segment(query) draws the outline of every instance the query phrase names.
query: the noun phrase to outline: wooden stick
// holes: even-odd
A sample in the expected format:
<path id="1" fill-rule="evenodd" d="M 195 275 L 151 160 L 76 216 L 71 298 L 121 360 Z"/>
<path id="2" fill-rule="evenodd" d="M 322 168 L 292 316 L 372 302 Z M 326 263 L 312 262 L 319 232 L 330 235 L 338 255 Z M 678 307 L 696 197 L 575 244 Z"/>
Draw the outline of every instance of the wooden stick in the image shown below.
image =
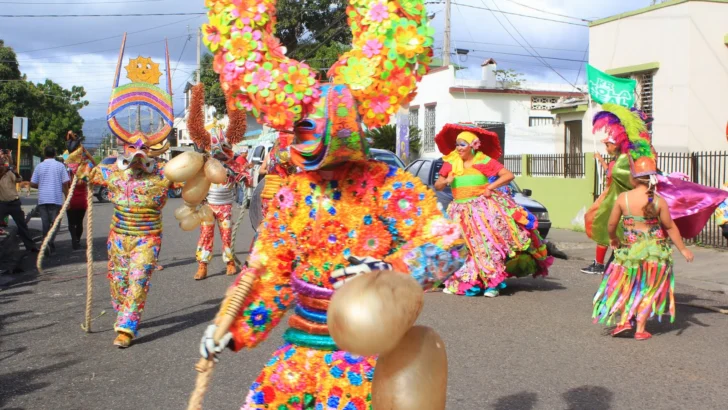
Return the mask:
<path id="1" fill-rule="evenodd" d="M 216 344 L 223 338 L 238 315 L 243 308 L 243 304 L 250 292 L 253 284 L 257 278 L 257 273 L 248 270 L 243 276 L 234 290 L 225 300 L 222 305 L 221 310 L 224 314 L 219 320 L 213 338 Z M 188 405 L 187 410 L 201 410 L 204 397 L 210 383 L 214 366 L 213 356 L 211 356 L 207 359 L 201 358 L 194 368 L 199 372 L 196 379 L 195 388 L 192 393 Z"/>

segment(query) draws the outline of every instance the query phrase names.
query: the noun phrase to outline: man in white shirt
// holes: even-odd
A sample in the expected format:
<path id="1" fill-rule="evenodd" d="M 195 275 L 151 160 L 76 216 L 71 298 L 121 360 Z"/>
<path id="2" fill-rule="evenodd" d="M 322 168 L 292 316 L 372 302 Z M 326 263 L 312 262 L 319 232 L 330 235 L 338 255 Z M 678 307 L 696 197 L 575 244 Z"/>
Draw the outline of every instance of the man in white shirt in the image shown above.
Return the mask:
<path id="1" fill-rule="evenodd" d="M 45 160 L 35 168 L 31 180 L 31 187 L 38 189 L 38 211 L 41 218 L 44 239 L 48 233 L 60 210 L 64 201 L 64 193 L 68 188 L 70 180 L 68 173 L 64 164 L 56 160 L 56 152 L 55 148 L 51 146 L 44 147 Z M 51 252 L 55 251 L 54 234 L 49 243 L 49 248 Z"/>

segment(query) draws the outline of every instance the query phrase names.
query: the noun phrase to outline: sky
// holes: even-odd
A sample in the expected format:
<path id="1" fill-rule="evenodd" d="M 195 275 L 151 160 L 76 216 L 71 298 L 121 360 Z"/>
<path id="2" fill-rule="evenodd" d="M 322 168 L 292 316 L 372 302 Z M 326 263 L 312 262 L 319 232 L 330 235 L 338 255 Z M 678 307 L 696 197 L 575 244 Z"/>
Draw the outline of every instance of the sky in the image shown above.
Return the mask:
<path id="1" fill-rule="evenodd" d="M 164 39 L 168 39 L 172 72 L 175 112 L 182 113 L 184 84 L 192 79 L 196 64 L 196 43 L 195 30 L 208 19 L 203 15 L 152 16 L 153 13 L 205 13 L 204 0 L 0 0 L 0 15 L 141 14 L 136 17 L 0 17 L 0 38 L 17 52 L 21 70 L 32 82 L 43 82 L 47 77 L 67 88 L 75 85 L 84 85 L 90 105 L 81 111 L 84 118 L 93 119 L 105 116 L 123 32 L 128 32 L 127 46 L 124 64 L 138 56 L 150 56 L 163 67 Z M 490 56 L 496 60 L 499 68 L 511 68 L 524 74 L 527 81 L 565 83 L 584 83 L 583 61 L 588 54 L 588 29 L 580 19 L 597 19 L 650 5 L 650 0 L 452 0 L 452 48 L 469 50 L 467 56 L 454 56 L 453 61 L 469 68 L 458 73 L 459 77 L 474 78 L 480 77 L 480 64 Z M 444 0 L 426 0 L 429 13 L 435 13 L 431 23 L 435 29 L 435 53 L 438 57 L 442 52 L 444 25 Z M 547 68 L 534 54 L 554 58 L 545 60 L 553 68 Z M 573 24 L 557 23 L 546 19 L 565 21 Z M 532 16 L 537 18 L 502 13 L 498 11 Z M 561 17 L 553 14 L 558 14 L 575 18 Z"/>

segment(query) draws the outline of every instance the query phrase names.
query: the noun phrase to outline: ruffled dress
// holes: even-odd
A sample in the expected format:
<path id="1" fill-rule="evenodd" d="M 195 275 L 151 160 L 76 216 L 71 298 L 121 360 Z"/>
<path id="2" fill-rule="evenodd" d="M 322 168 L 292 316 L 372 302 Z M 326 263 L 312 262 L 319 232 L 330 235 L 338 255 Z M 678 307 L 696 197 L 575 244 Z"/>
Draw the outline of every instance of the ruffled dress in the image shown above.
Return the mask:
<path id="1" fill-rule="evenodd" d="M 472 296 L 482 295 L 486 289 L 501 287 L 507 277 L 546 276 L 554 258 L 548 256 L 546 247 L 537 230 L 538 222 L 534 215 L 516 203 L 512 196 L 496 189 L 489 198 L 482 195 L 487 185 L 496 179 L 503 165 L 480 152 L 475 158 L 472 166 L 464 170 L 463 175 L 456 176 L 452 184 L 453 200 L 447 211 L 450 218 L 458 223 L 469 250 L 469 254 L 465 264 L 451 277 L 445 283 L 445 291 L 452 294 Z M 452 170 L 452 165 L 446 162 L 440 170 L 441 177 L 446 177 Z"/>
<path id="2" fill-rule="evenodd" d="M 665 232 L 657 218 L 647 219 L 638 216 L 626 215 L 622 220 L 624 227 L 624 242 L 622 247 L 614 252 L 615 258 L 605 274 L 593 301 L 593 321 L 605 325 L 622 325 L 635 317 L 639 320 L 656 315 L 660 319 L 665 314 L 670 314 L 672 323 L 675 317 L 674 280 L 672 251 Z"/>

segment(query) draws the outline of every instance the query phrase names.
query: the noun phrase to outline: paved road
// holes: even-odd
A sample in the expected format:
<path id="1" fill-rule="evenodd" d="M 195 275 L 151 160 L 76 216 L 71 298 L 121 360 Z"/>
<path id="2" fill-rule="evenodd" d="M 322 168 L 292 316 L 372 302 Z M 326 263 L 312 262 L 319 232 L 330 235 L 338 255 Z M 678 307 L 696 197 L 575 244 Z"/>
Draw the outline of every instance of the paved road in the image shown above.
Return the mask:
<path id="1" fill-rule="evenodd" d="M 426 295 L 426 307 L 418 322 L 436 328 L 447 344 L 449 359 L 448 410 L 511 409 L 724 409 L 728 400 L 728 316 L 680 305 L 675 324 L 650 324 L 656 335 L 649 343 L 607 338 L 605 329 L 590 322 L 590 300 L 599 279 L 577 273 L 582 262 L 557 262 L 549 280 L 511 280 L 507 295 L 495 299 L 454 297 L 439 293 Z M 165 212 L 165 236 L 161 257 L 165 269 L 155 274 L 141 333 L 132 349 L 120 350 L 113 347 L 113 322 L 105 275 L 105 243 L 111 204 L 95 204 L 95 275 L 94 313 L 108 312 L 93 323 L 93 334 L 85 334 L 79 326 L 83 319 L 85 280 L 84 252 L 71 252 L 69 235 L 64 231 L 57 237 L 58 254 L 49 260 L 44 275 L 26 274 L 0 293 L 0 409 L 183 409 L 193 387 L 199 337 L 219 307 L 220 298 L 233 279 L 224 275 L 224 265 L 219 257 L 218 242 L 209 280 L 194 282 L 196 233 L 184 233 L 175 225 L 172 212 L 182 202 L 172 199 Z M 227 351 L 216 371 L 206 402 L 206 409 L 232 409 L 240 406 L 253 379 L 281 341 L 282 327 L 258 349 L 233 354 Z M 678 300 L 725 306 L 728 302 L 726 295 L 681 286 Z M 252 233 L 246 225 L 237 249 L 246 249 Z"/>

